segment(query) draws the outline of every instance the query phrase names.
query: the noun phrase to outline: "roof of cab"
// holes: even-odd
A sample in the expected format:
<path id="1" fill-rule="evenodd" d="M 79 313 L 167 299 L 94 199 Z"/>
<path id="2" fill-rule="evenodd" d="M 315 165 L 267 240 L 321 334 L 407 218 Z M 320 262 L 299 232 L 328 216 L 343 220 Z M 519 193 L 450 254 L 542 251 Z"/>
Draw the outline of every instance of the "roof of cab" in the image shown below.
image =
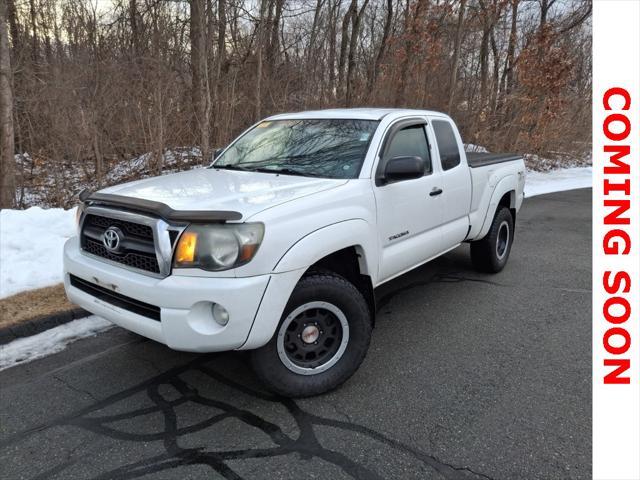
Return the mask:
<path id="1" fill-rule="evenodd" d="M 442 116 L 442 113 L 433 111 L 412 109 L 382 108 L 343 108 L 339 109 L 330 109 L 289 113 L 279 114 L 268 117 L 268 120 L 305 119 L 350 119 L 373 120 L 380 120 L 388 114 L 413 115 L 435 115 Z"/>

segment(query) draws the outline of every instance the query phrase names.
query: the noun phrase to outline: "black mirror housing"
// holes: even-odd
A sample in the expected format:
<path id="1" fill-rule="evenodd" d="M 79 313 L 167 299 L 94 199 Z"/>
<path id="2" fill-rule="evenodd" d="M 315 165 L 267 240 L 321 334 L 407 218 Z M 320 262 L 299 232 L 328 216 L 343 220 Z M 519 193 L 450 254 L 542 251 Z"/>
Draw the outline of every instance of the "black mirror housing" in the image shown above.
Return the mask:
<path id="1" fill-rule="evenodd" d="M 383 179 L 381 179 L 381 184 L 419 178 L 424 175 L 425 165 L 425 160 L 418 156 L 398 156 L 390 159 L 386 162 Z"/>
<path id="2" fill-rule="evenodd" d="M 217 148 L 219 149 L 215 149 L 213 153 L 213 160 L 217 159 L 223 151 L 225 149 L 221 148 Z"/>

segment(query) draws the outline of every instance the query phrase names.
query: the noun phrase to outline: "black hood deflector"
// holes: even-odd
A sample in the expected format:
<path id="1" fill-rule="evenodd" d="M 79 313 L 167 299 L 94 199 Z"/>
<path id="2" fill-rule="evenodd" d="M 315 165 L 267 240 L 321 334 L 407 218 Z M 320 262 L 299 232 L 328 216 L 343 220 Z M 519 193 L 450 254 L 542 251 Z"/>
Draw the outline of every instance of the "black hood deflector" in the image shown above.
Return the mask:
<path id="1" fill-rule="evenodd" d="M 163 203 L 149 200 L 113 194 L 97 193 L 92 193 L 87 190 L 83 190 L 79 195 L 79 199 L 84 203 L 88 205 L 101 205 L 117 207 L 157 216 L 171 222 L 220 222 L 241 220 L 243 215 L 239 212 L 231 211 L 180 210 L 175 210 Z"/>

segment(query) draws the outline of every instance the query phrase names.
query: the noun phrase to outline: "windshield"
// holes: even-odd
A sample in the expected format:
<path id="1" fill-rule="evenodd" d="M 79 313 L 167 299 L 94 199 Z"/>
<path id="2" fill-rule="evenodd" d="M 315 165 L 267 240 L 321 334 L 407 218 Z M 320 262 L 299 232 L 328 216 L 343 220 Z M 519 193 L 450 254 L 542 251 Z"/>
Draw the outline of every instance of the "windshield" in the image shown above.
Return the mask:
<path id="1" fill-rule="evenodd" d="M 358 177 L 371 137 L 378 125 L 378 121 L 344 119 L 314 120 L 278 120 L 262 122 L 241 137 L 216 160 L 212 167 L 221 168 L 342 179 L 350 179 Z"/>

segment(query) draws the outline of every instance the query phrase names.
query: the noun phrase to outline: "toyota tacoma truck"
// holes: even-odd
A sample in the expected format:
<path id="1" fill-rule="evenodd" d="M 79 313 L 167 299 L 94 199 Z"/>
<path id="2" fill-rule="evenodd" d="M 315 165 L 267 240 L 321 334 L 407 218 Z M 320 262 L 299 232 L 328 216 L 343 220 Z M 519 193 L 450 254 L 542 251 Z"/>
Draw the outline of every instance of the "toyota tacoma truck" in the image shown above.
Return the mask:
<path id="1" fill-rule="evenodd" d="M 506 264 L 513 241 L 516 216 L 524 198 L 525 167 L 522 156 L 466 153 L 455 123 L 445 114 L 430 111 L 395 109 L 338 109 L 275 115 L 252 126 L 222 151 L 217 151 L 209 167 L 113 186 L 93 193 L 83 192 L 78 210 L 78 235 L 68 240 L 64 249 L 65 288 L 70 301 L 124 328 L 179 350 L 197 352 L 252 350 L 252 367 L 268 388 L 281 395 L 297 397 L 316 395 L 339 386 L 355 372 L 365 358 L 374 325 L 377 287 L 469 241 L 472 264 L 483 272 L 499 272 Z"/>

